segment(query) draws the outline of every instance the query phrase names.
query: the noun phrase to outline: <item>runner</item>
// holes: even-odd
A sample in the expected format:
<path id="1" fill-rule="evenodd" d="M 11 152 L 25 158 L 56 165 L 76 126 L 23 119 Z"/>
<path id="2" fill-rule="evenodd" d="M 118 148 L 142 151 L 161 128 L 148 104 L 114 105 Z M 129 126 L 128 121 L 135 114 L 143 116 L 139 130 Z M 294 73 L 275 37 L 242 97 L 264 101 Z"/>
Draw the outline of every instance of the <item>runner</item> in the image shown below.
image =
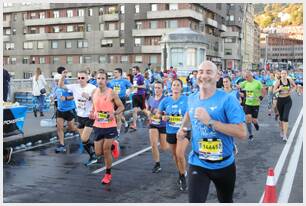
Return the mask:
<path id="1" fill-rule="evenodd" d="M 156 115 L 158 107 L 160 103 L 163 99 L 164 98 L 163 93 L 163 83 L 161 82 L 155 82 L 154 85 L 154 96 L 150 96 L 147 102 L 146 103 L 146 109 L 147 107 L 146 113 L 150 122 L 149 137 L 150 135 L 150 144 L 152 148 L 152 155 L 155 162 L 155 164 L 152 170 L 152 173 L 157 173 L 161 171 L 160 160 L 160 156 L 158 148 L 158 140 L 160 143 L 160 148 L 165 151 L 169 148 L 168 144 L 166 140 L 166 122 L 162 121 Z"/>
<path id="2" fill-rule="evenodd" d="M 138 66 L 134 66 L 132 71 L 133 71 L 134 76 L 133 79 L 133 88 L 137 90 L 133 96 L 133 102 L 132 100 L 133 108 L 133 121 L 131 126 L 129 127 L 133 130 L 131 131 L 136 131 L 137 129 L 137 119 L 138 113 L 141 109 L 143 111 L 145 108 L 145 89 L 144 78 L 140 71 L 139 67 Z"/>
<path id="3" fill-rule="evenodd" d="M 275 117 L 275 121 L 277 121 L 279 117 L 279 113 L 277 109 L 277 101 L 279 93 L 280 92 L 275 92 L 273 91 L 272 109 L 274 111 Z M 273 84 L 273 89 L 278 79 L 279 80 L 281 77 L 280 72 L 278 71 L 276 71 L 274 75 L 275 76 L 275 80 Z"/>
<path id="4" fill-rule="evenodd" d="M 126 106 L 127 90 L 127 89 L 131 88 L 132 84 L 126 79 L 123 79 L 122 76 L 122 69 L 120 68 L 115 68 L 114 73 L 113 71 L 114 77 L 114 79 L 109 82 L 109 87 L 113 89 L 116 94 L 118 94 L 119 97 L 124 106 Z M 116 115 L 117 126 L 118 136 L 119 137 L 121 132 L 122 122 L 124 123 L 125 131 L 126 132 L 128 131 L 129 125 L 124 116 L 123 113 L 123 112 Z"/>
<path id="5" fill-rule="evenodd" d="M 227 95 L 224 91 L 216 89 L 217 72 L 217 68 L 215 64 L 210 61 L 205 61 L 199 66 L 198 75 L 198 83 L 200 90 L 198 93 L 191 94 L 188 99 L 188 107 L 182 124 L 178 133 L 178 138 L 182 138 L 187 135 L 183 128 L 187 125 L 191 123 L 192 127 L 192 136 L 191 140 L 192 150 L 189 156 L 189 180 L 188 184 L 189 202 L 194 203 L 206 202 L 211 180 L 216 185 L 217 195 L 219 202 L 233 202 L 233 196 L 235 185 L 236 173 L 235 158 L 233 152 L 234 145 L 233 142 L 234 137 L 240 139 L 246 139 L 247 132 L 244 124 L 245 118 L 242 108 L 236 98 L 231 95 Z"/>
<path id="6" fill-rule="evenodd" d="M 292 101 L 290 96 L 293 91 L 295 90 L 296 86 L 293 80 L 287 76 L 287 71 L 282 69 L 281 74 L 281 79 L 277 81 L 275 85 L 274 86 L 274 92 L 279 92 L 279 95 L 277 101 L 277 108 L 279 112 L 280 126 L 280 136 L 282 137 L 283 141 L 287 141 L 288 140 L 287 136 L 288 128 L 288 123 L 290 110 L 292 105 Z"/>
<path id="7" fill-rule="evenodd" d="M 266 83 L 268 94 L 267 96 L 268 100 L 268 115 L 270 116 L 272 115 L 273 101 L 273 86 L 275 82 L 275 78 L 273 73 L 269 73 L 270 77 L 267 79 Z"/>
<path id="8" fill-rule="evenodd" d="M 303 92 L 303 73 L 301 71 L 297 71 L 295 74 L 295 81 L 297 88 L 297 94 L 300 96 Z"/>
<path id="9" fill-rule="evenodd" d="M 112 153 L 115 159 L 117 159 L 119 155 L 119 147 L 118 142 L 114 139 L 117 135 L 117 126 L 115 116 L 124 111 L 124 107 L 118 95 L 111 89 L 106 87 L 107 78 L 107 74 L 103 71 L 98 71 L 97 76 L 97 82 L 100 87 L 93 91 L 92 98 L 93 106 L 90 114 L 90 118 L 95 120 L 93 130 L 95 137 L 94 145 L 96 155 L 99 156 L 104 155 L 104 160 L 106 168 L 106 172 L 105 176 L 101 180 L 102 184 L 110 184 L 112 177 L 111 173 L 112 159 Z M 112 152 L 111 153 L 113 143 L 115 144 Z M 115 105 L 117 107 L 116 112 L 114 109 Z"/>
<path id="10" fill-rule="evenodd" d="M 96 88 L 96 86 L 87 83 L 88 81 L 88 76 L 86 71 L 81 71 L 77 73 L 78 79 L 78 84 L 64 84 L 65 75 L 59 81 L 59 87 L 65 89 L 72 91 L 75 103 L 76 103 L 77 119 L 78 129 L 82 142 L 84 148 L 89 155 L 89 160 L 84 165 L 88 166 L 97 162 L 97 159 L 94 152 L 93 145 L 90 141 L 89 137 L 92 131 L 92 127 L 94 122 L 93 120 L 89 119 L 90 110 L 92 106 L 92 99 L 91 94 Z"/>
<path id="11" fill-rule="evenodd" d="M 74 101 L 74 97 L 72 91 L 68 89 L 60 88 L 60 84 L 59 86 L 55 92 L 57 100 L 58 107 L 56 113 L 57 132 L 59 139 L 59 145 L 56 147 L 55 152 L 58 153 L 65 153 L 66 151 L 65 145 L 64 142 L 64 121 L 66 120 L 67 122 L 68 130 L 75 132 L 77 132 L 77 128 L 76 128 L 74 123 L 75 115 L 75 110 L 76 106 Z M 65 78 L 68 72 L 65 67 L 59 67 L 57 70 L 60 75 L 61 73 L 63 79 Z"/>
<path id="12" fill-rule="evenodd" d="M 187 185 L 185 176 L 186 174 L 186 168 L 185 151 L 190 141 L 190 137 L 179 139 L 178 140 L 176 134 L 181 125 L 182 119 L 186 111 L 187 103 L 187 96 L 181 95 L 183 87 L 183 82 L 179 79 L 175 79 L 172 83 L 172 96 L 165 97 L 160 103 L 158 110 L 158 116 L 163 115 L 162 117 L 164 121 L 167 121 L 166 125 L 167 141 L 170 145 L 171 151 L 176 164 L 177 168 L 179 172 L 179 177 L 177 182 L 181 191 L 187 190 Z"/>

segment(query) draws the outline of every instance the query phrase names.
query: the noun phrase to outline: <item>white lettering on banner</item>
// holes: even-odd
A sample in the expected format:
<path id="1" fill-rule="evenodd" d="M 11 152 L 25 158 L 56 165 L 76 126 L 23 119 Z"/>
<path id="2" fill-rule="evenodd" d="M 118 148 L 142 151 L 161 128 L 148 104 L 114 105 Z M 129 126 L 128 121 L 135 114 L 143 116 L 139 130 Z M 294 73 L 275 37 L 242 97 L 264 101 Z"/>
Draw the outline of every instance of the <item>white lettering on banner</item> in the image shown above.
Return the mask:
<path id="1" fill-rule="evenodd" d="M 13 124 L 17 122 L 21 122 L 24 121 L 24 117 L 20 117 L 22 118 L 19 118 L 11 120 L 6 120 L 2 123 L 5 124 L 9 125 L 7 124 Z"/>

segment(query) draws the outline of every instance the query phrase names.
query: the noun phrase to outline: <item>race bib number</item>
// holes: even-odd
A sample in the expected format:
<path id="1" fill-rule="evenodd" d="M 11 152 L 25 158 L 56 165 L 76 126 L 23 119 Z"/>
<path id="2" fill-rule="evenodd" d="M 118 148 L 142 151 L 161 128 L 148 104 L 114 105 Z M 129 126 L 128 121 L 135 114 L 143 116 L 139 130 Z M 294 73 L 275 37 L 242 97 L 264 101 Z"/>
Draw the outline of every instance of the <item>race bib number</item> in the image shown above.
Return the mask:
<path id="1" fill-rule="evenodd" d="M 108 123 L 109 121 L 109 115 L 107 113 L 103 112 L 98 112 L 98 122 L 103 123 Z"/>
<path id="2" fill-rule="evenodd" d="M 86 108 L 86 100 L 82 99 L 78 99 L 77 103 L 78 102 L 77 108 L 83 110 L 87 109 Z"/>
<path id="3" fill-rule="evenodd" d="M 179 128 L 181 126 L 182 122 L 182 116 L 180 115 L 176 116 L 172 115 L 170 116 L 169 117 L 169 122 L 171 127 L 174 127 Z"/>
<path id="4" fill-rule="evenodd" d="M 250 99 L 254 99 L 255 97 L 254 92 L 252 91 L 246 91 L 246 98 Z"/>
<path id="5" fill-rule="evenodd" d="M 117 94 L 121 93 L 120 92 L 120 87 L 121 86 L 118 85 L 114 86 L 114 92 Z"/>
<path id="6" fill-rule="evenodd" d="M 156 125 L 160 125 L 161 121 L 160 118 L 159 118 L 155 115 L 154 114 L 151 118 L 151 124 Z"/>
<path id="7" fill-rule="evenodd" d="M 205 160 L 212 160 L 210 161 L 222 160 L 223 147 L 222 142 L 220 139 L 202 139 L 202 140 L 198 142 L 199 148 L 199 158 Z"/>
<path id="8" fill-rule="evenodd" d="M 286 94 L 289 93 L 289 86 L 283 86 L 281 92 L 282 94 Z"/>

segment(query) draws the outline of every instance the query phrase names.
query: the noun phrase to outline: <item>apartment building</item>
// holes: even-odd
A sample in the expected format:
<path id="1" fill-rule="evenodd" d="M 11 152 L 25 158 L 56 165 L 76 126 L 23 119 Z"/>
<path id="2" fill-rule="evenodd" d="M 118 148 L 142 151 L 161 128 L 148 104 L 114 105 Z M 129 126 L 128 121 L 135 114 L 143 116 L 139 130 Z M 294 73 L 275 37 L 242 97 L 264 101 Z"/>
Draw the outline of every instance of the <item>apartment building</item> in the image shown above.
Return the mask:
<path id="1" fill-rule="evenodd" d="M 4 5 L 3 23 L 4 41 L 4 66 L 16 78 L 29 78 L 36 67 L 40 67 L 47 77 L 51 77 L 58 66 L 62 65 L 68 68 L 74 77 L 78 71 L 88 69 L 94 70 L 102 68 L 110 72 L 117 67 L 122 67 L 126 72 L 133 65 L 138 65 L 144 69 L 149 62 L 153 67 L 161 65 L 161 50 L 160 43 L 162 35 L 180 28 L 188 27 L 197 32 L 204 34 L 208 39 L 209 44 L 206 58 L 215 62 L 221 69 L 224 56 L 224 42 L 221 32 L 226 32 L 226 4 L 169 3 L 117 4 L 79 3 L 24 3 L 20 4 L 8 3 Z"/>

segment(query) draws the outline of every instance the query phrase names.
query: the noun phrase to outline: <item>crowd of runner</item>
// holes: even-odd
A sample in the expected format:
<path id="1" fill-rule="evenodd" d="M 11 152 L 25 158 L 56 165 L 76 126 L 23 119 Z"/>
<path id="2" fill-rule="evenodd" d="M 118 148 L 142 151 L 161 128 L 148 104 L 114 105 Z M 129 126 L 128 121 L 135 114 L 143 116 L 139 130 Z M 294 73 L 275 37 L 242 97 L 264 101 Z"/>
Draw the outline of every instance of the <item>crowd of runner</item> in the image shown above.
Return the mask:
<path id="1" fill-rule="evenodd" d="M 152 173 L 159 173 L 162 169 L 158 144 L 162 150 L 171 152 L 178 174 L 177 182 L 179 190 L 184 191 L 188 190 L 189 202 L 206 202 L 210 181 L 214 181 L 217 191 L 217 197 L 220 202 L 232 202 L 236 176 L 235 155 L 238 151 L 234 138 L 254 140 L 253 127 L 259 131 L 258 115 L 262 100 L 266 97 L 269 109 L 265 112 L 279 122 L 280 136 L 284 142 L 288 139 L 288 122 L 292 101 L 290 96 L 295 90 L 299 96 L 303 93 L 303 75 L 302 70 L 291 72 L 285 70 L 279 71 L 218 71 L 217 66 L 209 61 L 204 61 L 200 66 L 186 77 L 179 77 L 173 66 L 163 73 L 160 68 L 153 69 L 149 67 L 143 73 L 138 66 L 133 66 L 132 73 L 126 74 L 120 67 L 113 70 L 113 79 L 109 80 L 109 74 L 102 69 L 93 72 L 81 71 L 77 73 L 78 84 L 67 84 L 67 68 L 59 67 L 54 78 L 57 86 L 52 89 L 56 108 L 56 120 L 59 143 L 55 149 L 55 153 L 66 153 L 66 146 L 64 140 L 64 122 L 67 121 L 68 130 L 79 133 L 84 147 L 89 156 L 86 166 L 96 164 L 102 157 L 107 170 L 101 180 L 101 184 L 109 184 L 112 179 L 111 171 L 113 158 L 118 159 L 120 155 L 120 149 L 119 145 L 122 132 L 136 132 L 138 127 L 137 120 L 141 112 L 146 118 L 150 142 L 152 149 Z M 132 107 L 132 122 L 126 119 L 124 113 L 127 109 L 127 103 L 130 99 Z M 188 157 L 189 168 L 186 162 L 185 154 L 189 143 L 192 147 Z"/>

